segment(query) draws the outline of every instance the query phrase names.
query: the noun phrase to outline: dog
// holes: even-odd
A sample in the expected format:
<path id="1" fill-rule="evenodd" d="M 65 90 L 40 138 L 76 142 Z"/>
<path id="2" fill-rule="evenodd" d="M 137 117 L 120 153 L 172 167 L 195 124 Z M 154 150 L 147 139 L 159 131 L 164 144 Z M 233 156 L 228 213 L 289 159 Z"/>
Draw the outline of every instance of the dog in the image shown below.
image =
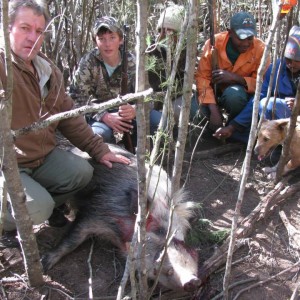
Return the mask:
<path id="1" fill-rule="evenodd" d="M 259 131 L 256 145 L 254 151 L 257 154 L 260 161 L 266 157 L 279 145 L 283 144 L 287 135 L 288 126 L 291 118 L 284 118 L 286 119 L 271 120 L 273 121 L 267 120 L 263 121 L 261 127 Z M 284 175 L 300 166 L 300 115 L 297 119 L 296 126 L 292 139 L 290 146 L 289 153 L 288 161 L 284 167 L 283 174 Z M 274 179 L 276 175 L 277 164 L 273 167 L 267 167 L 263 169 L 264 172 L 270 175 L 269 177 Z"/>

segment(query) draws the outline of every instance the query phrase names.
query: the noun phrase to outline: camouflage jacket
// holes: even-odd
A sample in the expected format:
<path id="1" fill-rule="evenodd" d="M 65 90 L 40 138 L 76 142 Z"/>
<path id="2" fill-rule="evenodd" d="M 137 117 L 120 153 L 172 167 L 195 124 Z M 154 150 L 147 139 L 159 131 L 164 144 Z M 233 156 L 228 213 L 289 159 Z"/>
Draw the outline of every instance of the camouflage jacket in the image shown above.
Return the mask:
<path id="1" fill-rule="evenodd" d="M 77 107 L 89 104 L 90 101 L 98 104 L 117 97 L 120 93 L 120 87 L 122 71 L 120 65 L 116 68 L 110 78 L 105 66 L 105 65 L 98 48 L 95 48 L 84 56 L 83 56 L 76 71 L 69 90 L 70 95 L 75 101 Z M 128 76 L 128 93 L 134 92 L 135 74 L 135 59 L 132 54 L 128 53 L 128 68 L 127 72 Z M 92 116 L 99 121 L 105 112 L 101 112 Z"/>

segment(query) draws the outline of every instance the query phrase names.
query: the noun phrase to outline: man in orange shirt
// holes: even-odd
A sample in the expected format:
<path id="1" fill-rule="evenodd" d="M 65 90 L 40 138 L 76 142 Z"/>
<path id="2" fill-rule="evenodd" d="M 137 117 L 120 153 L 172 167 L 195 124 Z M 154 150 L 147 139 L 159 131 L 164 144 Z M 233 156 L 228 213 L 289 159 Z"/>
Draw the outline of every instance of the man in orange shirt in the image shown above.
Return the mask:
<path id="1" fill-rule="evenodd" d="M 255 93 L 257 72 L 266 45 L 256 37 L 256 23 L 253 16 L 246 12 L 238 12 L 230 19 L 230 28 L 226 31 L 215 35 L 215 49 L 217 50 L 218 68 L 214 70 L 212 68 L 212 47 L 209 39 L 206 41 L 195 77 L 198 93 L 198 100 L 200 104 L 200 109 L 208 118 L 210 123 L 209 128 L 214 132 L 223 127 L 223 119 L 220 108 L 224 109 L 228 115 L 228 122 L 234 119 L 245 107 L 251 97 Z M 236 125 L 238 130 L 238 123 Z"/>

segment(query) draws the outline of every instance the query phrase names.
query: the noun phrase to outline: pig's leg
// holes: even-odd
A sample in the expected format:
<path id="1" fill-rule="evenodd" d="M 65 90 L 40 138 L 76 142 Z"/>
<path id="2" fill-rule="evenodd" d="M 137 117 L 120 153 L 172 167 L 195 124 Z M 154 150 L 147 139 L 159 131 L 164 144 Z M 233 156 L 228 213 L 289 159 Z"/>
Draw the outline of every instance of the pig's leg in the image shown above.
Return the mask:
<path id="1" fill-rule="evenodd" d="M 75 221 L 75 224 L 70 229 L 66 236 L 57 246 L 57 247 L 43 256 L 41 261 L 45 272 L 52 268 L 62 257 L 76 249 L 79 245 L 83 243 L 88 237 L 93 235 L 101 237 L 101 239 L 107 240 L 113 243 L 117 248 L 123 249 L 125 246 L 121 241 L 119 237 L 113 229 L 108 226 L 106 222 L 99 220 L 96 222 L 89 222 L 83 221 L 84 222 L 79 222 Z"/>

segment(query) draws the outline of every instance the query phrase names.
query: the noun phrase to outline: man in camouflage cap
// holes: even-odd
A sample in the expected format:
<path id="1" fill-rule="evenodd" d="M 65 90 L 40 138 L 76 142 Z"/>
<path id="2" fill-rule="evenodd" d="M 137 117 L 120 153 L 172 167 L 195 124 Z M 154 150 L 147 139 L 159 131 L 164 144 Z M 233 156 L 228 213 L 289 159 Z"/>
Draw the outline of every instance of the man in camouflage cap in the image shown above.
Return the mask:
<path id="1" fill-rule="evenodd" d="M 93 28 L 93 38 L 95 38 L 101 28 L 102 27 L 107 29 L 111 31 L 112 32 L 116 32 L 123 40 L 123 30 L 122 32 L 121 27 L 118 23 L 116 19 L 112 17 L 105 16 L 101 18 L 96 20 L 96 21 Z"/>
<path id="2" fill-rule="evenodd" d="M 97 103 L 101 103 L 117 97 L 120 93 L 121 70 L 122 54 L 120 49 L 123 42 L 123 32 L 115 18 L 106 16 L 96 20 L 92 33 L 93 39 L 97 47 L 82 57 L 78 68 L 71 84 L 70 92 L 75 101 L 77 106 L 87 105 L 90 98 Z M 88 117 L 88 122 L 95 133 L 102 136 L 105 142 L 115 142 L 113 131 L 122 132 L 131 130 L 133 126 L 129 123 L 135 118 L 135 107 L 129 104 L 123 106 L 116 110 L 111 110 L 94 114 Z M 135 70 L 134 57 L 128 53 L 128 92 L 134 92 L 134 82 Z"/>
<path id="3" fill-rule="evenodd" d="M 96 20 L 92 33 L 94 42 L 96 43 L 96 47 L 84 56 L 81 60 L 70 87 L 70 93 L 78 106 L 87 105 L 90 98 L 97 103 L 101 103 L 117 97 L 120 93 L 120 84 L 122 76 L 122 69 L 121 65 L 124 54 L 122 50 L 123 40 L 123 32 L 115 17 L 104 16 Z M 128 132 L 133 130 L 133 144 L 136 145 L 136 125 L 135 118 L 136 114 L 135 105 L 130 104 L 126 104 L 113 109 L 87 116 L 88 122 L 95 133 L 102 136 L 105 142 L 115 143 L 114 132 L 121 133 Z M 135 60 L 133 55 L 127 52 L 128 66 L 127 72 L 128 78 L 128 83 L 127 92 L 132 94 L 135 90 L 134 86 L 135 80 Z M 157 128 L 157 124 L 152 128 Z"/>

